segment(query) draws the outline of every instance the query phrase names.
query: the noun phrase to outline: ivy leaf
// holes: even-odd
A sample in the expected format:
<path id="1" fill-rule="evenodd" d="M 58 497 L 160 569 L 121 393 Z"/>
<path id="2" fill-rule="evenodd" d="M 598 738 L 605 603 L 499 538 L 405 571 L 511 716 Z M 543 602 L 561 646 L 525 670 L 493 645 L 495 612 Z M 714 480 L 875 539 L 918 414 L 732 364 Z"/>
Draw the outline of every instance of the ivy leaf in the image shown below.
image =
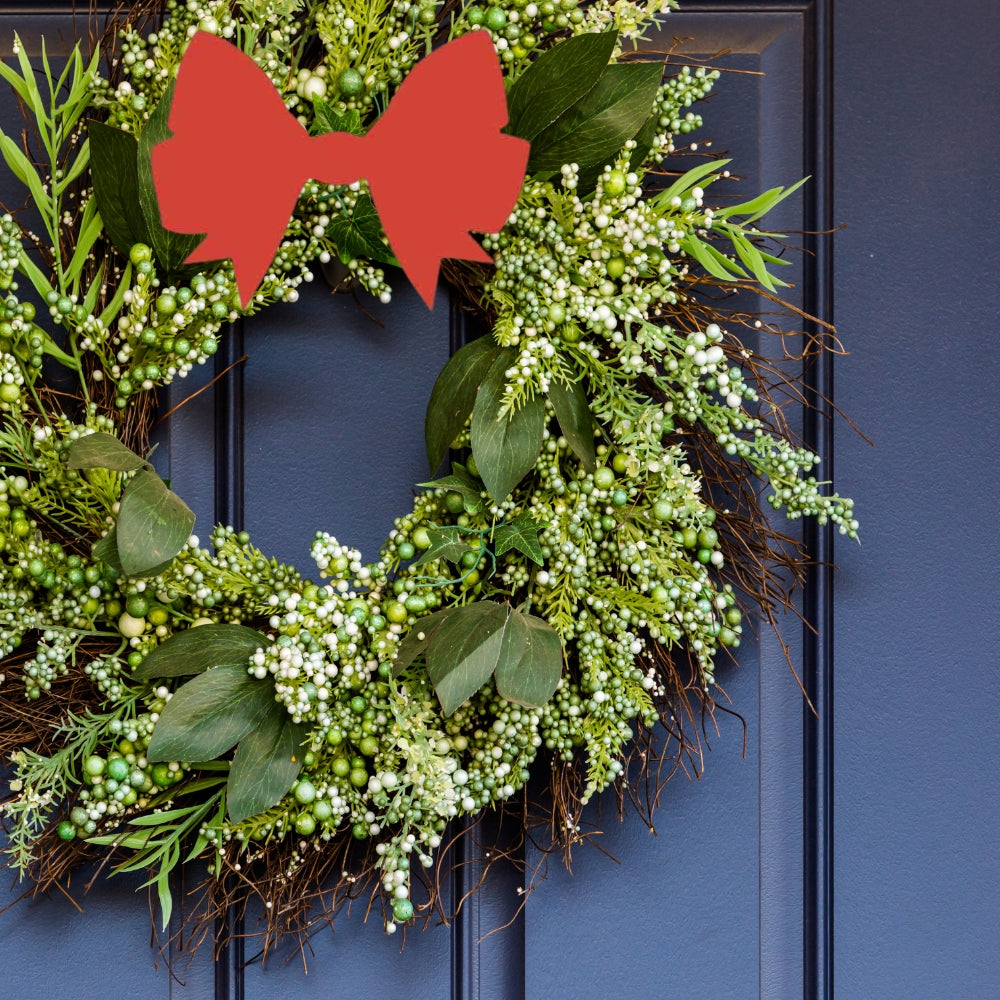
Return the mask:
<path id="1" fill-rule="evenodd" d="M 513 84 L 507 96 L 509 122 L 506 131 L 531 142 L 594 87 L 607 67 L 617 40 L 617 30 L 610 30 L 602 33 L 588 33 L 566 39 L 540 55 Z"/>
<path id="2" fill-rule="evenodd" d="M 596 457 L 593 432 L 594 424 L 583 382 L 564 383 L 553 380 L 548 391 L 548 399 L 552 403 L 561 430 L 570 446 L 583 463 L 588 472 L 596 468 Z"/>
<path id="3" fill-rule="evenodd" d="M 354 108 L 343 114 L 339 112 L 323 98 L 313 98 L 314 119 L 310 129 L 311 135 L 319 135 L 332 132 L 344 132 L 359 136 L 365 134 L 359 111 Z"/>
<path id="4" fill-rule="evenodd" d="M 467 542 L 463 540 L 461 529 L 455 526 L 438 527 L 432 525 L 426 529 L 431 544 L 413 565 L 417 566 L 440 559 L 444 559 L 457 564 L 466 553 L 470 551 L 470 547 Z"/>
<path id="5" fill-rule="evenodd" d="M 529 511 L 524 511 L 511 521 L 498 526 L 494 532 L 494 551 L 497 558 L 514 548 L 518 550 L 538 565 L 542 565 L 543 557 L 538 537 L 539 531 L 547 525 L 534 521 Z"/>
<path id="6" fill-rule="evenodd" d="M 120 504 L 116 533 L 116 546 L 123 570 L 129 576 L 148 575 L 153 569 L 174 558 L 185 544 L 194 525 L 195 515 L 179 497 L 169 490 L 161 478 L 153 471 L 143 470 L 137 473 L 127 486 Z"/>
<path id="7" fill-rule="evenodd" d="M 367 194 L 362 194 L 357 200 L 351 213 L 334 217 L 327 228 L 327 234 L 336 246 L 342 262 L 346 264 L 353 260 L 362 258 L 395 266 L 399 263 L 383 239 L 381 223 L 371 197 Z"/>
<path id="8" fill-rule="evenodd" d="M 497 690 L 508 701 L 530 707 L 540 707 L 550 699 L 558 684 L 563 668 L 563 649 L 558 633 L 543 619 L 515 611 L 510 617 L 505 643 L 509 645 L 497 666 L 495 679 Z"/>
<path id="9" fill-rule="evenodd" d="M 515 349 L 507 348 L 502 351 L 488 371 L 478 392 L 472 415 L 472 447 L 479 473 L 490 495 L 496 503 L 502 502 L 535 463 L 541 449 L 544 427 L 544 405 L 541 396 L 536 396 L 522 404 L 512 414 L 500 414 L 501 406 L 506 386 L 506 371 L 514 361 Z"/>
<path id="10" fill-rule="evenodd" d="M 299 774 L 303 754 L 300 748 L 308 733 L 306 725 L 293 722 L 282 706 L 272 702 L 271 710 L 259 725 L 240 740 L 230 768 L 227 789 L 227 810 L 231 823 L 238 823 L 275 805 L 289 790 Z"/>
<path id="11" fill-rule="evenodd" d="M 533 140 L 527 172 L 544 175 L 552 173 L 568 162 L 576 162 L 582 168 L 607 162 L 627 140 L 635 136 L 649 117 L 662 78 L 663 66 L 657 62 L 635 63 L 609 65 L 594 87 L 556 121 Z"/>
<path id="12" fill-rule="evenodd" d="M 140 203 L 138 171 L 138 142 L 133 135 L 106 124 L 90 121 L 88 125 L 91 175 L 95 196 L 105 232 L 118 251 L 126 258 L 135 243 L 149 243 L 149 232 Z"/>
<path id="13" fill-rule="evenodd" d="M 433 634 L 456 609 L 452 607 L 420 617 L 398 646 L 396 658 L 393 666 L 392 675 L 394 679 L 398 677 L 420 656 L 426 653 L 429 641 Z"/>
<path id="14" fill-rule="evenodd" d="M 225 665 L 238 665 L 246 668 L 249 660 L 256 650 L 269 645 L 271 641 L 264 634 L 245 626 L 228 623 L 213 623 L 190 628 L 176 633 L 150 651 L 132 674 L 138 680 L 184 676 L 198 674 L 215 667 Z"/>
<path id="15" fill-rule="evenodd" d="M 417 484 L 426 488 L 444 488 L 458 493 L 462 496 L 465 511 L 471 514 L 478 513 L 485 509 L 485 503 L 482 496 L 483 488 L 482 483 L 472 476 L 461 463 L 456 462 L 452 464 L 452 474 L 433 481 Z"/>
<path id="16" fill-rule="evenodd" d="M 172 80 L 139 135 L 137 164 L 138 170 L 138 197 L 149 235 L 149 240 L 157 260 L 168 274 L 185 273 L 184 262 L 203 240 L 203 234 L 178 234 L 165 229 L 162 224 L 153 178 L 151 153 L 154 146 L 172 136 L 168 122 L 173 95 L 174 82 Z M 191 265 L 192 272 L 197 268 Z"/>
<path id="17" fill-rule="evenodd" d="M 462 347 L 450 358 L 435 382 L 428 405 L 425 421 L 425 445 L 431 472 L 439 467 L 451 444 L 462 429 L 473 409 L 478 389 L 491 365 L 502 349 L 488 336 L 484 336 Z"/>
<path id="18" fill-rule="evenodd" d="M 67 468 L 73 470 L 101 468 L 117 472 L 129 472 L 141 469 L 151 469 L 150 464 L 126 446 L 115 436 L 106 432 L 96 432 L 73 440 L 68 448 Z"/>
<path id="19" fill-rule="evenodd" d="M 482 601 L 454 609 L 429 637 L 427 652 L 427 669 L 445 715 L 450 715 L 488 681 L 496 669 L 511 608 L 489 601 Z"/>
<path id="20" fill-rule="evenodd" d="M 258 681 L 247 672 L 246 665 L 229 664 L 217 667 L 195 677 L 178 688 L 161 712 L 146 755 L 150 761 L 208 761 L 220 756 L 260 725 L 272 710 L 274 703 L 274 685 L 270 680 Z"/>

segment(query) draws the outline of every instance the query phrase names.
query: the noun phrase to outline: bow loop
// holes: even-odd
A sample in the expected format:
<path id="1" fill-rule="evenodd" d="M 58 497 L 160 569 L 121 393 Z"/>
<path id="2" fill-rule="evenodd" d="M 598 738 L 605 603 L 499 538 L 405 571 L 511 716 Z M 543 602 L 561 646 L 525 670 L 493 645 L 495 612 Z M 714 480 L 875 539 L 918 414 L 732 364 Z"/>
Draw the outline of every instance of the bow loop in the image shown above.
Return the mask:
<path id="1" fill-rule="evenodd" d="M 273 260 L 304 182 L 311 178 L 335 186 L 366 179 L 390 246 L 422 299 L 431 308 L 441 260 L 450 257 L 489 262 L 490 256 L 471 238 L 469 230 L 491 232 L 502 228 L 519 194 L 528 158 L 528 142 L 500 132 L 508 117 L 501 70 L 488 35 L 479 31 L 450 42 L 421 61 L 406 78 L 383 115 L 364 138 L 338 132 L 312 138 L 285 107 L 282 98 L 254 61 L 226 41 L 204 32 L 194 35 L 180 66 L 168 123 L 174 135 L 152 149 L 153 176 L 164 227 L 178 232 L 207 234 L 187 262 L 232 258 L 242 305 L 247 306 Z"/>

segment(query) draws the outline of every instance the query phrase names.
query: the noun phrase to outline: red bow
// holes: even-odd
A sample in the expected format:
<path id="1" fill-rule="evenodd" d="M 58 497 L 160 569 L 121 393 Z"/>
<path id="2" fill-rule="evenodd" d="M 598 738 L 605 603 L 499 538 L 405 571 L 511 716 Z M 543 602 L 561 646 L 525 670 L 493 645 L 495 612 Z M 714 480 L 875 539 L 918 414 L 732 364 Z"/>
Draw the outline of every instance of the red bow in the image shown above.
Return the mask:
<path id="1" fill-rule="evenodd" d="M 186 263 L 232 258 L 242 306 L 248 304 L 268 269 L 284 235 L 302 186 L 309 179 L 336 186 L 366 179 L 391 249 L 425 303 L 431 308 L 441 260 L 448 257 L 488 262 L 492 259 L 470 236 L 468 231 L 496 232 L 504 225 L 521 189 L 529 151 L 528 142 L 499 132 L 508 119 L 502 74 L 491 40 L 485 32 L 473 32 L 447 44 L 416 64 L 379 120 L 364 137 L 335 132 L 312 138 L 286 108 L 281 96 L 253 60 L 222 39 L 207 33 L 195 34 L 183 58 L 176 83 L 168 124 L 174 135 L 152 149 L 152 170 L 163 226 L 175 232 L 208 234 Z"/>

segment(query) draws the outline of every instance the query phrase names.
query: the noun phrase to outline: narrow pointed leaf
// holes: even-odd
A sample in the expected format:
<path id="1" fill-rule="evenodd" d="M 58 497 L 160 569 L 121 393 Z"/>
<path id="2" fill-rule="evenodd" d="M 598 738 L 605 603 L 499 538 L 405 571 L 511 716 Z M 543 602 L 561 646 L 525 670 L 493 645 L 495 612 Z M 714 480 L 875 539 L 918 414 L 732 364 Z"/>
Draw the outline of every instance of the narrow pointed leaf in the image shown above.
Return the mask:
<path id="1" fill-rule="evenodd" d="M 530 707 L 540 707 L 550 699 L 558 684 L 563 668 L 563 648 L 558 634 L 544 619 L 516 612 L 511 615 L 510 633 L 520 635 L 521 653 L 520 657 L 505 656 L 497 666 L 495 679 L 498 692 L 507 700 Z"/>
<path id="2" fill-rule="evenodd" d="M 259 726 L 244 737 L 238 745 L 230 770 L 227 792 L 227 809 L 231 823 L 238 823 L 275 805 L 289 790 L 299 774 L 302 758 L 301 746 L 307 734 L 307 727 L 300 723 L 294 723 L 283 706 L 274 704 L 272 710 Z"/>
<path id="3" fill-rule="evenodd" d="M 445 715 L 450 715 L 489 680 L 497 666 L 504 632 L 510 611 L 509 607 L 489 601 L 482 601 L 456 609 L 430 637 L 427 652 L 428 673 L 434 686 Z"/>
<path id="4" fill-rule="evenodd" d="M 548 397 L 553 406 L 561 430 L 574 452 L 581 460 L 588 471 L 593 471 L 596 466 L 596 457 L 594 441 L 594 423 L 583 382 L 565 383 L 553 380 L 550 384 Z"/>
<path id="5" fill-rule="evenodd" d="M 490 336 L 484 336 L 460 348 L 449 360 L 436 380 L 428 404 L 425 421 L 425 442 L 429 465 L 432 472 L 438 469 L 452 443 L 464 426 L 472 412 L 479 386 L 501 349 Z"/>
<path id="6" fill-rule="evenodd" d="M 210 761 L 229 750 L 262 722 L 270 712 L 274 703 L 274 685 L 270 679 L 259 681 L 247 673 L 246 665 L 226 665 L 215 668 L 197 676 L 180 687 L 166 704 L 155 727 L 147 754 L 149 761 Z"/>
<path id="7" fill-rule="evenodd" d="M 541 397 L 537 396 L 519 406 L 512 414 L 500 414 L 506 383 L 506 371 L 514 360 L 514 350 L 507 347 L 490 368 L 478 393 L 472 415 L 472 447 L 479 473 L 491 497 L 498 503 L 502 502 L 535 463 L 541 449 L 544 427 L 544 405 Z"/>
<path id="8" fill-rule="evenodd" d="M 137 680 L 193 675 L 221 665 L 238 665 L 246 668 L 249 660 L 258 649 L 270 645 L 271 640 L 264 634 L 245 626 L 226 623 L 213 623 L 186 629 L 176 633 L 148 653 L 133 675 Z"/>
<path id="9" fill-rule="evenodd" d="M 177 495 L 170 491 L 155 472 L 144 470 L 137 473 L 126 489 L 120 504 L 116 533 L 117 548 L 124 572 L 130 576 L 148 575 L 151 571 L 177 555 L 189 537 L 195 521 L 195 515 Z"/>
<path id="10" fill-rule="evenodd" d="M 149 463 L 131 450 L 112 434 L 105 432 L 95 432 L 72 441 L 68 450 L 67 469 L 86 469 L 101 468 L 119 472 L 128 472 L 150 467 Z"/>

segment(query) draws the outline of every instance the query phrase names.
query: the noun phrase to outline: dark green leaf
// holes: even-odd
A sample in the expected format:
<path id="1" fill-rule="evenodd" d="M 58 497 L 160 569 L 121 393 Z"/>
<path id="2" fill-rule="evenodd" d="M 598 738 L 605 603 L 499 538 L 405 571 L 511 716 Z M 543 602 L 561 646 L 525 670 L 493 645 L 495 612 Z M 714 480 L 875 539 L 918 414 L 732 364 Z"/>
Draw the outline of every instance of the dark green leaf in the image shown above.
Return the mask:
<path id="1" fill-rule="evenodd" d="M 512 521 L 498 526 L 494 532 L 494 551 L 497 558 L 512 549 L 517 549 L 538 565 L 542 565 L 543 557 L 538 536 L 539 532 L 545 525 L 534 521 L 530 513 L 524 510 Z"/>
<path id="2" fill-rule="evenodd" d="M 659 125 L 659 115 L 654 113 L 649 116 L 643 126 L 636 135 L 630 138 L 634 140 L 636 145 L 631 151 L 628 162 L 628 169 L 635 170 L 639 169 L 652 147 Z M 604 163 L 595 164 L 589 167 L 581 168 L 578 175 L 577 192 L 581 197 L 595 191 L 597 182 L 606 164 L 611 164 L 625 150 L 621 150 Z"/>
<path id="3" fill-rule="evenodd" d="M 299 774 L 302 757 L 301 746 L 309 731 L 305 725 L 294 723 L 282 705 L 273 704 L 272 709 L 259 726 L 246 735 L 239 743 L 230 769 L 227 792 L 227 806 L 230 822 L 238 823 L 275 805 L 289 790 Z"/>
<path id="4" fill-rule="evenodd" d="M 548 398 L 552 404 L 561 430 L 570 446 L 588 471 L 593 471 L 596 466 L 596 457 L 594 441 L 594 424 L 583 382 L 566 383 L 553 380 L 550 384 Z"/>
<path id="5" fill-rule="evenodd" d="M 370 195 L 362 194 L 357 200 L 351 213 L 334 217 L 327 228 L 327 234 L 334 243 L 341 259 L 345 264 L 356 259 L 365 259 L 397 266 L 398 262 L 383 238 L 381 223 Z"/>
<path id="6" fill-rule="evenodd" d="M 93 546 L 93 556 L 112 568 L 120 575 L 125 575 L 118 553 L 114 527 L 108 533 Z"/>
<path id="7" fill-rule="evenodd" d="M 510 615 L 510 607 L 489 601 L 483 601 L 456 608 L 430 636 L 427 651 L 427 669 L 445 715 L 450 715 L 489 680 L 497 666 L 506 625 Z"/>
<path id="8" fill-rule="evenodd" d="M 537 395 L 510 414 L 500 414 L 506 383 L 506 372 L 513 362 L 516 350 L 507 347 L 496 359 L 486 375 L 477 396 L 472 415 L 472 448 L 480 476 L 494 501 L 500 504 L 534 465 L 541 449 L 544 426 L 544 405 L 541 397 Z"/>
<path id="9" fill-rule="evenodd" d="M 508 94 L 509 133 L 531 141 L 572 106 L 595 85 L 607 67 L 617 39 L 617 30 L 611 30 L 601 33 L 588 33 L 566 39 L 540 55 L 524 72 L 513 85 Z"/>
<path id="10" fill-rule="evenodd" d="M 91 175 L 95 196 L 105 232 L 118 251 L 127 257 L 133 244 L 149 242 L 148 230 L 140 203 L 138 172 L 138 143 L 134 136 L 115 127 L 93 121 L 88 122 Z"/>
<path id="11" fill-rule="evenodd" d="M 455 526 L 431 527 L 426 528 L 431 544 L 414 564 L 415 566 L 441 559 L 456 563 L 471 549 L 468 543 L 463 539 L 461 529 Z"/>
<path id="12" fill-rule="evenodd" d="M 548 701 L 558 685 L 563 665 L 563 649 L 558 633 L 545 621 L 537 617 L 516 612 L 511 617 L 509 628 L 512 652 L 520 649 L 520 656 L 509 655 L 501 658 L 496 670 L 496 684 L 498 692 L 509 701 L 531 707 L 540 707 Z"/>
<path id="13" fill-rule="evenodd" d="M 147 575 L 154 569 L 177 555 L 189 537 L 194 524 L 195 515 L 177 495 L 170 491 L 155 472 L 144 470 L 138 472 L 126 488 L 120 504 L 116 533 L 117 549 L 124 572 L 129 576 Z"/>
<path id="14" fill-rule="evenodd" d="M 128 472 L 150 467 L 149 463 L 136 454 L 112 434 L 105 432 L 96 432 L 72 441 L 68 450 L 67 469 L 85 469 L 102 468 L 118 472 Z"/>
<path id="15" fill-rule="evenodd" d="M 231 664 L 212 669 L 195 677 L 181 686 L 164 707 L 156 724 L 146 757 L 151 761 L 209 761 L 226 752 L 263 722 L 274 706 L 274 685 L 271 679 L 260 681 L 248 674 L 246 666 Z"/>
<path id="16" fill-rule="evenodd" d="M 420 656 L 426 653 L 429 640 L 433 634 L 456 609 L 451 607 L 443 610 L 420 617 L 398 646 L 396 659 L 393 666 L 392 677 L 396 678 Z"/>
<path id="17" fill-rule="evenodd" d="M 429 400 L 425 421 L 425 440 L 429 466 L 432 472 L 439 467 L 453 441 L 462 429 L 472 411 L 479 386 L 501 349 L 490 336 L 484 336 L 462 347 L 449 360 L 437 378 Z"/>
<path id="18" fill-rule="evenodd" d="M 313 98 L 314 118 L 310 131 L 313 136 L 333 132 L 345 132 L 355 135 L 363 136 L 364 132 L 359 111 L 353 108 L 343 115 L 322 98 Z"/>
<path id="19" fill-rule="evenodd" d="M 148 653 L 132 675 L 138 680 L 193 675 L 221 665 L 238 665 L 246 668 L 249 660 L 256 650 L 271 645 L 268 637 L 253 629 L 240 625 L 225 623 L 212 623 L 186 629 L 174 634 Z"/>
<path id="20" fill-rule="evenodd" d="M 463 499 L 464 508 L 467 513 L 478 513 L 486 507 L 482 496 L 483 488 L 482 483 L 470 474 L 464 466 L 457 462 L 452 462 L 452 474 L 430 482 L 422 483 L 417 485 L 428 488 L 443 488 L 459 493 Z"/>
<path id="21" fill-rule="evenodd" d="M 166 230 L 162 224 L 152 175 L 151 153 L 154 146 L 171 137 L 168 121 L 172 101 L 174 85 L 172 81 L 147 121 L 139 137 L 138 166 L 138 180 L 139 198 L 151 245 L 157 260 L 163 269 L 170 274 L 181 272 L 185 260 L 203 239 L 203 234 L 179 234 Z"/>
<path id="22" fill-rule="evenodd" d="M 593 88 L 572 107 L 533 141 L 528 166 L 528 173 L 548 174 L 557 170 L 565 163 L 574 162 L 583 167 L 607 163 L 627 140 L 636 135 L 649 116 L 658 91 L 663 68 L 661 63 L 624 63 L 609 66 Z"/>

